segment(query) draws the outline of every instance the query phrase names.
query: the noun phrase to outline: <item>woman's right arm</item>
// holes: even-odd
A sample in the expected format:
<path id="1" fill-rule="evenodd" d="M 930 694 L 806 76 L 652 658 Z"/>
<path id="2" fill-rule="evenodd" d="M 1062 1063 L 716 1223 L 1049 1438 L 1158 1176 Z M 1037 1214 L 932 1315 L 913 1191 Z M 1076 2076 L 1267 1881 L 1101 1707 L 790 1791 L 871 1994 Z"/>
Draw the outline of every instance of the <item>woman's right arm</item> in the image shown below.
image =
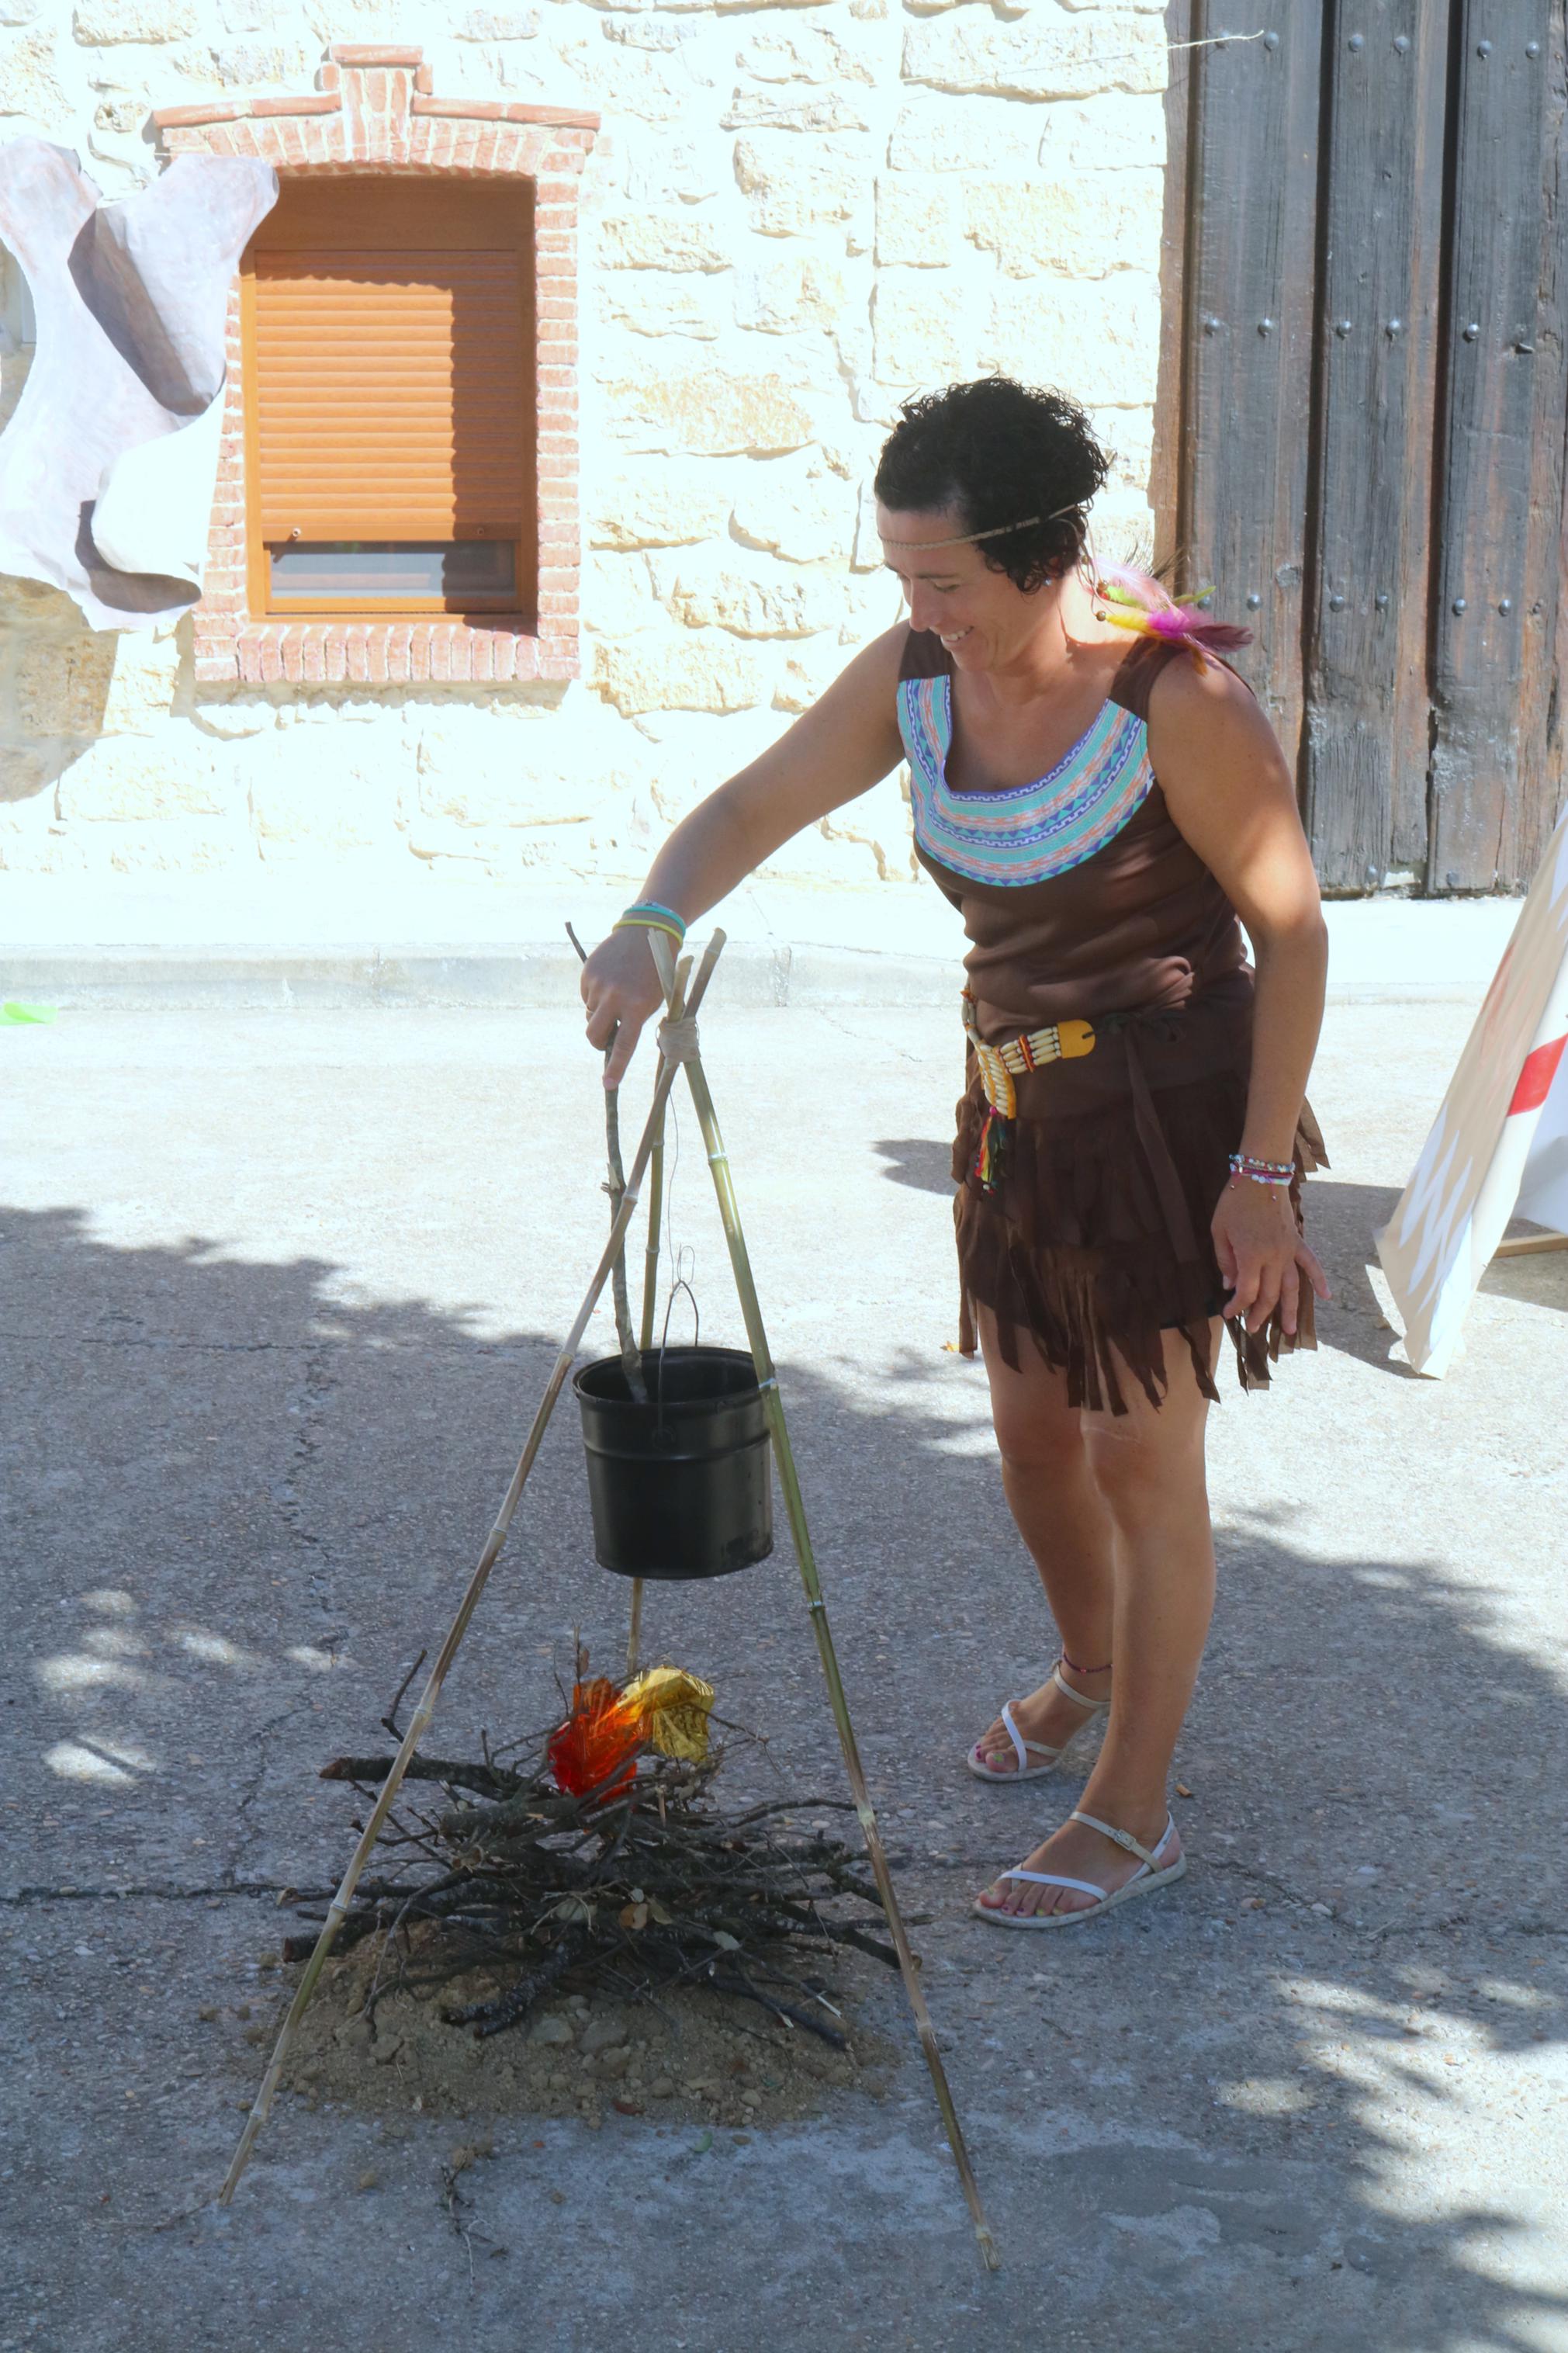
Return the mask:
<path id="1" fill-rule="evenodd" d="M 659 852 L 637 897 L 672 908 L 689 924 L 717 903 L 796 833 L 868 790 L 888 775 L 904 756 L 897 722 L 897 670 L 907 630 L 901 626 L 886 632 L 856 656 L 826 691 L 769 750 L 715 790 L 676 828 Z M 606 1087 L 619 1083 L 647 1019 L 663 999 L 646 931 L 629 929 L 611 933 L 587 958 L 581 979 L 589 1041 L 603 1049 L 616 1033 L 605 1074 Z"/>

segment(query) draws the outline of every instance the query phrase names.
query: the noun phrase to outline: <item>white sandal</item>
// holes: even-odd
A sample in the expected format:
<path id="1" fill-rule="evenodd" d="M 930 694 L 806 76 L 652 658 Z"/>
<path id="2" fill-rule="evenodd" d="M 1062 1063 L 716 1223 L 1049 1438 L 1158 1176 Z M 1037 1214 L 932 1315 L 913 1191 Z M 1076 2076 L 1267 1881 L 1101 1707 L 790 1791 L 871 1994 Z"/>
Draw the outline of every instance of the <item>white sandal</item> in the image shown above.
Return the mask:
<path id="1" fill-rule="evenodd" d="M 1086 1921 L 1126 1901 L 1149 1893 L 1183 1876 L 1187 1868 L 1184 1852 L 1173 1862 L 1161 1869 L 1157 1859 L 1174 1834 L 1173 1818 L 1168 1813 L 1166 1829 L 1153 1850 L 1147 1849 L 1130 1833 L 1074 1809 L 1069 1818 L 1097 1830 L 1120 1847 L 1140 1858 L 1140 1869 L 1114 1892 L 1078 1878 L 1016 1868 L 997 1873 L 998 1878 L 1068 1888 L 1090 1894 L 1098 1900 L 1086 1907 L 1021 1915 L 974 1903 L 973 1909 L 981 1918 L 1002 1927 L 1026 1930 L 1047 1929 Z"/>
<path id="2" fill-rule="evenodd" d="M 965 1762 L 975 1777 L 991 1783 L 1018 1783 L 1042 1777 L 1053 1769 L 1069 1746 L 1097 1715 L 1109 1712 L 1110 1701 L 1091 1699 L 1071 1688 L 1061 1675 L 1059 1660 L 1048 1678 L 1061 1692 L 1087 1712 L 1085 1720 L 1056 1747 L 1026 1741 L 1017 1729 L 1010 1702 L 1003 1704 L 999 1717 L 1013 1744 L 1016 1760 L 1016 1770 L 998 1770 L 985 1757 L 977 1742 L 968 1754 Z M 1030 1754 L 1045 1761 L 1032 1765 L 1027 1761 Z"/>

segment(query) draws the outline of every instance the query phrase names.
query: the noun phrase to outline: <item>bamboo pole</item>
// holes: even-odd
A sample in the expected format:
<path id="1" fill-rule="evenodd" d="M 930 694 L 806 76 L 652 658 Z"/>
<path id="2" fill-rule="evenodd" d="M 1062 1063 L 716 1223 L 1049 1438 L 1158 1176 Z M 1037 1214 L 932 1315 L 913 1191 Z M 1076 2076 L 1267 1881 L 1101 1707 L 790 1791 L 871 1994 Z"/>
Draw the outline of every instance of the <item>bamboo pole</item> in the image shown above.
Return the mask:
<path id="1" fill-rule="evenodd" d="M 410 1762 L 433 1715 L 441 1689 L 503 1545 L 565 1379 L 631 1223 L 658 1123 L 675 1080 L 678 1065 L 662 1058 L 652 1103 L 617 1215 L 590 1286 L 557 1359 L 500 1507 L 420 1697 L 410 1723 L 331 1905 L 273 2049 L 269 2063 L 218 2194 L 219 2204 L 230 2203 L 269 2110 L 293 2037 L 310 2000 L 357 1884 L 392 1808 Z M 693 985 L 689 1009 L 694 1014 L 704 994 L 722 943 L 721 934 L 710 944 Z"/>
<path id="2" fill-rule="evenodd" d="M 763 1400 L 801 1576 L 856 1810 L 947 2137 L 985 2266 L 996 2270 L 1001 2261 L 984 2208 L 901 1915 L 858 1752 L 805 1513 L 804 1500 L 742 1229 L 733 1181 L 700 1055 L 683 1060 L 713 1178 L 742 1311 Z M 662 940 L 650 934 L 662 978 L 668 955 Z"/>

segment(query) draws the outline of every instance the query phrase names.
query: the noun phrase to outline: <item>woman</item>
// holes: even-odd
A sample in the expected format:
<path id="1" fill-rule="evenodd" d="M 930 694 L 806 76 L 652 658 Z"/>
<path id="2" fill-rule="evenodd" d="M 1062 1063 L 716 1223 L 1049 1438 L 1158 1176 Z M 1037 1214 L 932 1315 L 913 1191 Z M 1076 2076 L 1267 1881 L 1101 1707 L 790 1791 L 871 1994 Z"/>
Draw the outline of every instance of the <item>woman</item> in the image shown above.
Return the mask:
<path id="1" fill-rule="evenodd" d="M 582 982 L 593 1044 L 616 1038 L 605 1079 L 616 1082 L 659 995 L 646 927 L 680 933 L 803 828 L 864 792 L 908 757 L 918 855 L 966 922 L 970 1081 L 958 1112 L 956 1220 L 966 1348 L 983 1350 L 1008 1505 L 1040 1576 L 1062 1644 L 1059 1662 L 1038 1691 L 1005 1707 L 966 1759 L 980 1778 L 1003 1784 L 1048 1773 L 1079 1731 L 1104 1716 L 1107 1729 L 1078 1810 L 976 1898 L 982 1918 L 1015 1929 L 1072 1926 L 1176 1879 L 1185 1869 L 1165 1789 L 1212 1613 L 1214 1556 L 1205 1482 L 1204 1430 L 1227 1325 L 1244 1388 L 1266 1384 L 1269 1359 L 1312 1338 L 1312 1296 L 1328 1289 L 1300 1229 L 1299 1179 L 1322 1155 L 1303 1096 L 1322 1011 L 1327 936 L 1286 762 L 1249 690 L 1211 651 L 1246 637 L 1180 612 L 1134 575 L 1108 585 L 1087 562 L 1087 510 L 1108 470 L 1081 410 L 1063 396 L 991 378 L 910 402 L 884 448 L 875 481 L 885 559 L 904 587 L 910 618 L 866 648 L 774 747 L 712 794 L 669 838 L 638 903 L 588 960 Z"/>

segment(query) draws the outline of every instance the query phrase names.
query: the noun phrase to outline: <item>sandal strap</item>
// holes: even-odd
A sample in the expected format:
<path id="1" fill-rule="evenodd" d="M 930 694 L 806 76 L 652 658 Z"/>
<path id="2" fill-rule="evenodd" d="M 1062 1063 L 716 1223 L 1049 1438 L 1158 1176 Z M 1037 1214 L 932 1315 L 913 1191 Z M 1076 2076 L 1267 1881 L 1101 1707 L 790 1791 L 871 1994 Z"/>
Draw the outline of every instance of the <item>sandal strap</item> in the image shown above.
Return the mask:
<path id="1" fill-rule="evenodd" d="M 1028 1769 L 1028 1752 L 1053 1761 L 1060 1753 L 1059 1747 L 1052 1747 L 1026 1740 L 1017 1728 L 1010 1703 L 1005 1703 L 1000 1711 L 1000 1719 L 1011 1740 L 1016 1753 L 1017 1769 L 1021 1772 Z"/>
<path id="2" fill-rule="evenodd" d="M 1107 1900 L 1109 1891 L 1096 1883 L 1064 1875 L 1034 1872 L 1020 1868 L 1001 1871 L 997 1875 L 1000 1879 L 1021 1880 L 1035 1883 L 1064 1887 L 1089 1894 L 1102 1902 Z"/>
<path id="3" fill-rule="evenodd" d="M 1170 1840 L 1174 1829 L 1173 1819 L 1168 1812 L 1166 1828 L 1152 1852 L 1143 1845 L 1129 1831 L 1109 1824 L 1079 1810 L 1074 1810 L 1069 1818 L 1094 1828 L 1121 1848 L 1135 1856 L 1152 1871 L 1159 1868 L 1157 1857 Z"/>
<path id="4" fill-rule="evenodd" d="M 1059 1659 L 1051 1671 L 1050 1680 L 1061 1693 L 1079 1706 L 1092 1712 L 1104 1712 L 1110 1710 L 1110 1701 L 1104 1699 L 1094 1699 L 1079 1692 L 1067 1683 L 1061 1672 L 1061 1662 Z"/>

